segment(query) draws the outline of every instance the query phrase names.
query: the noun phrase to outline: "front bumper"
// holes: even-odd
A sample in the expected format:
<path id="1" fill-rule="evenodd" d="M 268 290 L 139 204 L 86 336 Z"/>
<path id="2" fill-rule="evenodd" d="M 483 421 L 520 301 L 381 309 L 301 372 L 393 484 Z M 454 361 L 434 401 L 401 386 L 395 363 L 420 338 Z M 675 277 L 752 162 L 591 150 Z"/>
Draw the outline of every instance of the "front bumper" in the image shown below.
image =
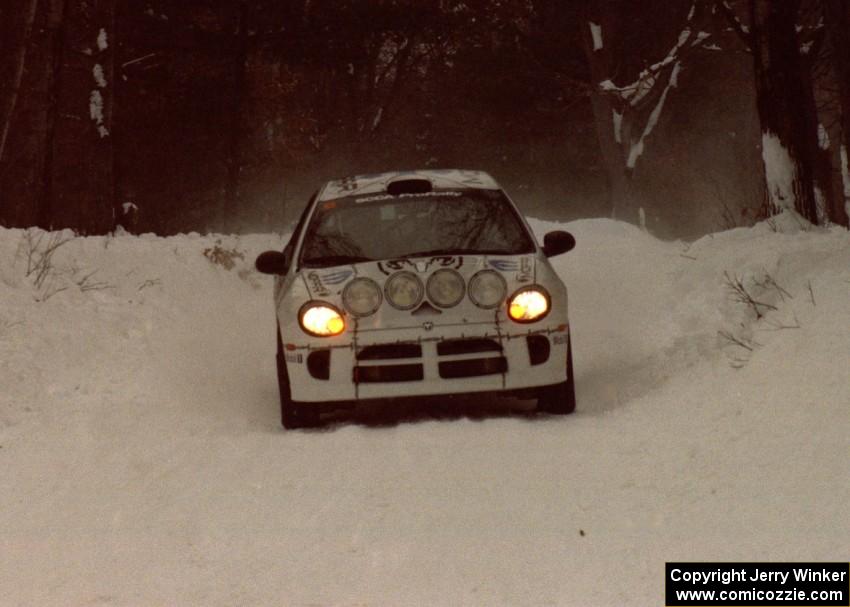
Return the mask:
<path id="1" fill-rule="evenodd" d="M 286 343 L 285 357 L 293 400 L 304 402 L 325 402 L 483 392 L 513 391 L 555 384 L 566 380 L 566 362 L 569 327 L 565 324 L 536 328 L 483 324 L 477 326 L 439 328 L 425 334 L 420 330 L 403 329 L 366 332 L 303 344 Z"/>

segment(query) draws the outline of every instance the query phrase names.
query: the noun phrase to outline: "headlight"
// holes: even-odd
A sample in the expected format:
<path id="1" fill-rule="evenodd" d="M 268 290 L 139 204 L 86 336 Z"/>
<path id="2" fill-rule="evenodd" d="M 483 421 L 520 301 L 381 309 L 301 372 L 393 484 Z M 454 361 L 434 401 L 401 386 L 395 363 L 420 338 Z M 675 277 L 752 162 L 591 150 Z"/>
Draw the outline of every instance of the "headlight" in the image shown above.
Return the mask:
<path id="1" fill-rule="evenodd" d="M 380 306 L 382 302 L 382 294 L 379 286 L 372 279 L 360 277 L 355 279 L 347 284 L 342 294 L 342 301 L 346 309 L 354 315 L 360 317 L 365 317 L 374 313 Z"/>
<path id="2" fill-rule="evenodd" d="M 531 286 L 520 290 L 511 297 L 508 303 L 508 313 L 512 320 L 521 323 L 533 322 L 542 319 L 549 312 L 550 306 L 550 299 L 548 294 L 542 287 L 536 286 Z"/>
<path id="3" fill-rule="evenodd" d="M 428 279 L 426 289 L 429 299 L 440 308 L 449 308 L 455 306 L 463 299 L 465 291 L 465 286 L 463 278 L 456 272 L 450 269 L 441 269 L 433 273 Z"/>
<path id="4" fill-rule="evenodd" d="M 409 310 L 417 306 L 422 299 L 424 290 L 422 283 L 416 275 L 411 272 L 406 271 L 402 271 L 394 274 L 387 280 L 384 291 L 388 301 L 394 307 L 401 310 Z"/>
<path id="5" fill-rule="evenodd" d="M 470 300 L 477 306 L 482 308 L 489 309 L 498 307 L 504 300 L 506 296 L 506 283 L 503 277 L 499 273 L 492 270 L 482 270 L 474 275 L 470 280 L 468 286 L 468 292 Z"/>
<path id="6" fill-rule="evenodd" d="M 331 304 L 324 302 L 309 302 L 301 308 L 299 315 L 299 319 L 302 329 L 309 334 L 318 337 L 325 337 L 339 335 L 345 330 L 345 322 L 340 312 Z"/>

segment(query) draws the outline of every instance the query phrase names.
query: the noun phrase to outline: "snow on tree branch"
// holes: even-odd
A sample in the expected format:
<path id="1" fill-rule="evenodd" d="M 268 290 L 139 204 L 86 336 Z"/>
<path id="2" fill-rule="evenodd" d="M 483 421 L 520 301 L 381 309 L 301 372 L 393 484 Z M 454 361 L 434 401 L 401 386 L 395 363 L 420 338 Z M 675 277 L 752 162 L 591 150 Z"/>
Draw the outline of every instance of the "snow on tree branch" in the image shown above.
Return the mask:
<path id="1" fill-rule="evenodd" d="M 741 21 L 733 8 L 728 1 L 725 0 L 717 5 L 726 18 L 731 27 L 745 43 L 749 45 L 751 43 L 752 35 L 750 32 L 750 28 Z"/>
<path id="2" fill-rule="evenodd" d="M 677 41 L 664 58 L 641 72 L 636 80 L 628 85 L 618 86 L 610 79 L 600 82 L 598 86 L 603 92 L 611 94 L 635 108 L 645 101 L 654 88 L 662 79 L 663 72 L 668 69 L 678 72 L 681 67 L 680 59 L 689 42 L 690 49 L 700 45 L 712 35 L 704 31 L 699 31 L 695 37 L 691 27 L 696 11 L 696 2 L 693 2 L 685 26 L 680 33 Z M 669 81 L 662 94 L 665 95 L 669 89 Z M 671 76 L 671 80 L 675 81 L 675 77 Z"/>
<path id="3" fill-rule="evenodd" d="M 104 69 L 100 63 L 96 63 L 92 69 L 92 75 L 96 88 L 91 91 L 89 101 L 89 113 L 91 120 L 96 124 L 98 135 L 102 138 L 109 136 L 109 131 L 105 124 L 104 109 L 104 99 L 101 89 L 106 89 L 108 83 L 105 77 Z M 108 48 L 107 35 L 105 30 L 101 27 L 96 40 L 96 44 L 99 52 L 103 52 Z"/>
<path id="4" fill-rule="evenodd" d="M 614 138 L 617 143 L 622 143 L 622 124 L 623 114 L 615 109 L 616 110 L 612 110 L 612 114 L 614 130 Z"/>
<path id="5" fill-rule="evenodd" d="M 90 96 L 89 113 L 91 119 L 97 127 L 98 133 L 101 138 L 108 136 L 109 132 L 104 123 L 104 100 L 99 90 L 92 90 Z"/>
<path id="6" fill-rule="evenodd" d="M 596 23 L 591 21 L 589 25 L 593 42 L 593 50 L 596 51 L 603 49 L 602 29 L 600 25 Z"/>
<path id="7" fill-rule="evenodd" d="M 98 50 L 102 52 L 108 48 L 108 39 L 107 32 L 102 27 L 99 31 L 96 42 Z"/>
<path id="8" fill-rule="evenodd" d="M 644 150 L 644 141 L 651 133 L 657 124 L 664 107 L 669 90 L 678 86 L 678 75 L 681 69 L 681 61 L 676 61 L 667 84 L 661 94 L 649 117 L 642 133 L 640 137 L 637 141 L 632 143 L 627 160 L 627 169 L 634 170 L 637 160 L 642 154 Z"/>
<path id="9" fill-rule="evenodd" d="M 103 67 L 99 64 L 95 64 L 93 68 L 92 73 L 95 82 L 99 88 L 106 88 L 107 82 L 105 78 L 104 73 Z"/>

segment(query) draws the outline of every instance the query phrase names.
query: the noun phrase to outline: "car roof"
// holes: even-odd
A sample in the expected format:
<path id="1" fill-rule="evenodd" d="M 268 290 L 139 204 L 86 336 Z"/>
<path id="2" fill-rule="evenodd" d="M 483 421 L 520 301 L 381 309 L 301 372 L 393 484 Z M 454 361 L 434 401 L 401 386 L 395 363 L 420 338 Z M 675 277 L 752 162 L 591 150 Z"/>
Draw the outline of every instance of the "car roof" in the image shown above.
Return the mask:
<path id="1" fill-rule="evenodd" d="M 442 170 L 419 170 L 388 172 L 375 174 L 358 175 L 328 182 L 319 192 L 317 200 L 322 201 L 340 198 L 353 195 L 370 194 L 377 194 L 386 192 L 389 184 L 395 181 L 410 179 L 424 179 L 430 181 L 434 189 L 476 189 L 497 190 L 501 188 L 490 175 L 481 171 L 452 169 Z"/>

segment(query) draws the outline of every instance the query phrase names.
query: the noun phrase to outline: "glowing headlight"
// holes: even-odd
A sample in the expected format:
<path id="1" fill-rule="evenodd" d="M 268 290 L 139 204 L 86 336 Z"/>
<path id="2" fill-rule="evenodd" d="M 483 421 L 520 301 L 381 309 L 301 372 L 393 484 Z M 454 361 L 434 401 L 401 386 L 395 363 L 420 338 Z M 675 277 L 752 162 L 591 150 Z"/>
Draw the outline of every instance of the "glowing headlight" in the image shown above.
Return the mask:
<path id="1" fill-rule="evenodd" d="M 539 286 L 532 286 L 521 290 L 514 294 L 510 299 L 508 303 L 508 313 L 512 320 L 522 323 L 533 322 L 541 319 L 548 313 L 550 306 L 548 294 Z"/>
<path id="2" fill-rule="evenodd" d="M 422 283 L 414 273 L 406 271 L 402 271 L 394 274 L 387 280 L 384 291 L 388 301 L 394 307 L 401 310 L 409 310 L 417 306 L 422 299 L 424 291 Z"/>
<path id="3" fill-rule="evenodd" d="M 474 275 L 470 280 L 468 286 L 468 293 L 471 300 L 476 306 L 487 309 L 496 308 L 503 302 L 506 296 L 506 283 L 503 277 L 498 273 L 492 270 L 482 270 Z"/>
<path id="4" fill-rule="evenodd" d="M 441 269 L 433 273 L 428 279 L 426 289 L 429 299 L 437 306 L 443 308 L 448 308 L 457 305 L 463 298 L 465 291 L 465 286 L 463 278 L 456 272 L 450 269 Z"/>
<path id="5" fill-rule="evenodd" d="M 371 315 L 380 307 L 383 297 L 379 286 L 372 279 L 360 277 L 347 284 L 342 294 L 342 301 L 346 309 L 354 315 L 359 317 L 363 317 Z"/>
<path id="6" fill-rule="evenodd" d="M 341 334 L 345 328 L 345 323 L 343 318 L 339 311 L 332 305 L 324 302 L 309 302 L 302 307 L 299 316 L 300 323 L 303 330 L 309 334 L 314 336 L 321 337 L 333 336 Z"/>

